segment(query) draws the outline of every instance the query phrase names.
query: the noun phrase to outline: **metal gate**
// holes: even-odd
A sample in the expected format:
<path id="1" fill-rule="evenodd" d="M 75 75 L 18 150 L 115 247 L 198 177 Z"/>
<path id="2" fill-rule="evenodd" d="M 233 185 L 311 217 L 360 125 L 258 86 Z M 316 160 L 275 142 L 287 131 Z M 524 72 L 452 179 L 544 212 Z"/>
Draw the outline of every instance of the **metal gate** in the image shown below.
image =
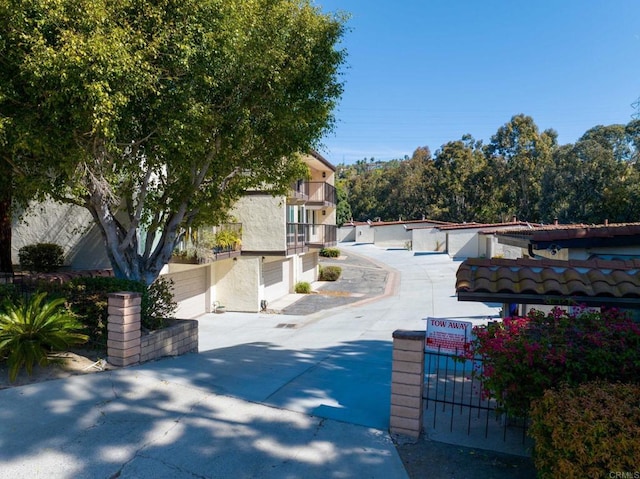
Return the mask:
<path id="1" fill-rule="evenodd" d="M 435 431 L 461 434 L 487 439 L 491 436 L 494 440 L 501 436 L 503 441 L 518 441 L 523 445 L 530 441 L 526 434 L 528 419 L 509 417 L 499 413 L 495 399 L 486 396 L 478 379 L 474 377 L 473 371 L 481 371 L 482 361 L 478 359 L 461 361 L 456 355 L 425 351 L 425 384 L 423 396 L 425 411 L 424 420 L 425 427 Z"/>

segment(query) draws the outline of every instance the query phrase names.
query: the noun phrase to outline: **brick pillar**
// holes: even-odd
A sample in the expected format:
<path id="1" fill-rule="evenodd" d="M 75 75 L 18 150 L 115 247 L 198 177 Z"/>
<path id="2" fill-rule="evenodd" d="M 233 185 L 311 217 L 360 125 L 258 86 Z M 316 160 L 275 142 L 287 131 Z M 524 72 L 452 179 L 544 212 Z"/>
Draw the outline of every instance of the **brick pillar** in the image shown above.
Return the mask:
<path id="1" fill-rule="evenodd" d="M 391 400 L 390 433 L 407 436 L 417 439 L 422 431 L 423 419 L 424 362 L 425 331 L 412 331 L 396 330 L 393 334 L 393 350 Z"/>
<path id="2" fill-rule="evenodd" d="M 108 323 L 107 327 L 108 333 L 107 349 L 108 363 L 122 367 L 140 363 L 141 345 L 141 297 L 140 293 L 119 292 L 108 295 Z"/>

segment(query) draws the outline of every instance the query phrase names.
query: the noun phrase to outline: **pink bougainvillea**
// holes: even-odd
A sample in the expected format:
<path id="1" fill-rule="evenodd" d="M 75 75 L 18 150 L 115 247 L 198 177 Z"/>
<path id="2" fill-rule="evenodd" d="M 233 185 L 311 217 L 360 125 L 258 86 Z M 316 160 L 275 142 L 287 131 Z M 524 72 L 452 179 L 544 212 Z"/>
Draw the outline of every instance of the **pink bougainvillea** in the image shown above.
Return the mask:
<path id="1" fill-rule="evenodd" d="M 582 308 L 569 312 L 560 308 L 555 308 L 548 313 L 532 310 L 524 317 L 512 317 L 480 327 L 474 328 L 475 338 L 465 353 L 466 358 L 481 358 L 485 366 L 474 373 L 481 382 L 485 396 L 495 397 L 501 408 L 511 415 L 524 416 L 529 409 L 532 400 L 541 397 L 546 389 L 554 389 L 564 384 L 575 385 L 596 379 L 634 383 L 640 382 L 640 326 L 618 310 L 611 309 L 600 312 Z"/>

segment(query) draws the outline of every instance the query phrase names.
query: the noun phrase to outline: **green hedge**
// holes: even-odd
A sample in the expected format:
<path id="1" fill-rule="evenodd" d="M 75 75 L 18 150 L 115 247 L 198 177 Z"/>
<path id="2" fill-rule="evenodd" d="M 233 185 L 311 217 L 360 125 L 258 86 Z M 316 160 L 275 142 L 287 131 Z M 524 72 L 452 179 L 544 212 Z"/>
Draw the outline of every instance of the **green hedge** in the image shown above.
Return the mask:
<path id="1" fill-rule="evenodd" d="M 21 248 L 18 253 L 20 265 L 23 271 L 38 272 L 55 272 L 63 266 L 64 258 L 64 254 L 63 250 L 59 245 L 51 243 L 39 243 L 37 244 L 27 245 Z"/>
<path id="2" fill-rule="evenodd" d="M 617 473 L 636 472 L 640 467 L 640 385 L 598 381 L 585 383 L 575 387 L 564 386 L 557 391 L 547 390 L 542 398 L 533 402 L 530 433 L 535 441 L 534 461 L 540 479 L 564 477 L 628 477 L 611 475 Z"/>
<path id="3" fill-rule="evenodd" d="M 51 298 L 65 298 L 68 307 L 84 326 L 84 332 L 90 337 L 89 341 L 92 346 L 98 349 L 105 349 L 107 340 L 108 294 L 124 291 L 134 292 L 142 294 L 141 311 L 142 327 L 151 330 L 161 329 L 164 325 L 165 320 L 174 316 L 177 306 L 173 298 L 172 288 L 173 282 L 160 278 L 147 288 L 146 283 L 111 277 L 83 277 L 73 279 L 63 284 L 41 281 L 28 285 L 33 292 L 47 292 Z"/>

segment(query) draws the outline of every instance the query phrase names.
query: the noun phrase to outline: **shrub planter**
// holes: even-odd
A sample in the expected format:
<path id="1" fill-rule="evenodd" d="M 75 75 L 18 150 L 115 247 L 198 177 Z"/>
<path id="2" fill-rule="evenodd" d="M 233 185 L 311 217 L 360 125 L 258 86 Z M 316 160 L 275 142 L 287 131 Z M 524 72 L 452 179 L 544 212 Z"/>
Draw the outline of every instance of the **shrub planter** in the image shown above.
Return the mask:
<path id="1" fill-rule="evenodd" d="M 144 362 L 168 356 L 176 356 L 193 352 L 198 352 L 198 320 L 174 320 L 167 320 L 167 327 L 154 331 L 143 332 L 140 340 L 141 344 L 140 362 Z"/>

